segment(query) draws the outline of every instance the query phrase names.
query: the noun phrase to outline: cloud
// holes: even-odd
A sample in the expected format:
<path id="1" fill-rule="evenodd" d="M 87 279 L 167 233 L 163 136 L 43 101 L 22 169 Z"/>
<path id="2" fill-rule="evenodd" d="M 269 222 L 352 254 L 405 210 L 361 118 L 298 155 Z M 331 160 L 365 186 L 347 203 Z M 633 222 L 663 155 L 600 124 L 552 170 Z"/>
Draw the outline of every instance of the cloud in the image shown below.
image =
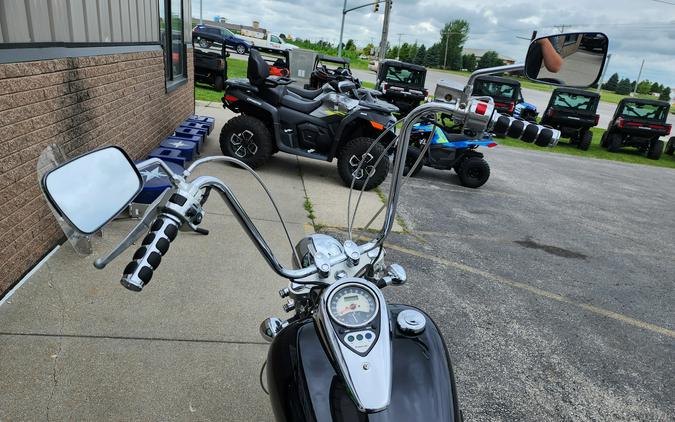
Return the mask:
<path id="1" fill-rule="evenodd" d="M 610 37 L 610 51 L 612 55 L 608 74 L 617 72 L 623 76 L 636 79 L 641 61 L 645 59 L 644 77 L 675 87 L 675 6 L 644 0 L 615 0 L 590 3 L 586 0 L 561 0 L 523 1 L 484 0 L 479 3 L 473 0 L 394 0 L 390 24 L 390 44 L 397 44 L 400 35 L 402 42 L 419 42 L 429 46 L 440 39 L 439 33 L 444 24 L 454 19 L 465 19 L 472 25 L 466 47 L 494 49 L 506 56 L 522 59 L 527 49 L 527 41 L 516 37 L 529 37 L 534 29 L 541 35 L 555 33 L 560 30 L 554 26 L 565 25 L 565 31 L 602 31 Z M 290 34 L 294 36 L 337 43 L 339 37 L 342 1 L 290 0 L 203 0 L 204 18 L 210 19 L 215 15 L 226 17 L 232 23 L 249 24 L 255 20 L 272 32 Z M 345 39 L 354 39 L 358 45 L 379 42 L 382 28 L 382 6 L 376 15 L 371 6 L 346 14 Z M 192 0 L 193 16 L 199 17 L 199 0 Z M 349 6 L 363 4 L 363 0 L 347 0 Z"/>

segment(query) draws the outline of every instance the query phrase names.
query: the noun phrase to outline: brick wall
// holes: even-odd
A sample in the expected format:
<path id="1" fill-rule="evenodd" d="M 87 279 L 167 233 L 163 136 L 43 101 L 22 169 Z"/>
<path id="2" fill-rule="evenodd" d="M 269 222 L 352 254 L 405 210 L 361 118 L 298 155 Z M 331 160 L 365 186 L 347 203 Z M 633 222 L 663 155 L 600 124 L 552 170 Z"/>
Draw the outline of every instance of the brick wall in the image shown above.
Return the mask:
<path id="1" fill-rule="evenodd" d="M 41 152 L 48 144 L 56 143 L 61 145 L 69 157 L 101 146 L 114 144 L 122 147 L 135 159 L 143 158 L 186 117 L 194 112 L 192 50 L 188 49 L 189 82 L 170 93 L 165 93 L 163 55 L 162 51 L 59 59 L 0 65 L 0 293 L 6 290 L 52 248 L 63 235 L 46 205 L 38 185 L 36 173 L 37 160 Z"/>

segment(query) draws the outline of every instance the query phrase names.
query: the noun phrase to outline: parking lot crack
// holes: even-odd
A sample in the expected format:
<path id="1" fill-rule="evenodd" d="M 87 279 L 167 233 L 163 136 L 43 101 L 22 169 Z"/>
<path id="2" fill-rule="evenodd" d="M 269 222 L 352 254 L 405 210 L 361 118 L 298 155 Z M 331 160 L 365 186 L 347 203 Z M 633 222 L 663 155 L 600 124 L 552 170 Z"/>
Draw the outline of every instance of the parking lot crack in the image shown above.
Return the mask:
<path id="1" fill-rule="evenodd" d="M 57 371 L 58 359 L 62 351 L 63 335 L 65 320 L 65 307 L 61 290 L 56 286 L 53 275 L 48 263 L 45 263 L 46 268 L 49 275 L 49 279 L 48 284 L 51 290 L 52 289 L 56 291 L 59 302 L 60 312 L 60 320 L 57 352 L 50 357 L 53 359 L 52 372 L 51 376 L 52 380 L 52 385 L 48 400 L 47 399 L 46 416 L 47 421 L 50 421 L 50 409 L 53 396 L 58 385 L 58 380 Z"/>

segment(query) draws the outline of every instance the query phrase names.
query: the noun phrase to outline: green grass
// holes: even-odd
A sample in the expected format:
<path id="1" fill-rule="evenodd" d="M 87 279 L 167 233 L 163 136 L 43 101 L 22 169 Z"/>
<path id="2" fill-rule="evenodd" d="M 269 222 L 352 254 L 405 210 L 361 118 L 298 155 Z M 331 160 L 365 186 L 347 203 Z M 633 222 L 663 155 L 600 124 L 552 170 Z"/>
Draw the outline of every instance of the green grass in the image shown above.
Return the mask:
<path id="1" fill-rule="evenodd" d="M 675 168 L 675 157 L 664 153 L 659 160 L 652 160 L 639 153 L 636 148 L 623 148 L 617 153 L 611 153 L 600 146 L 600 139 L 605 130 L 600 128 L 592 128 L 593 140 L 588 151 L 581 151 L 574 145 L 570 145 L 568 138 L 561 139 L 560 143 L 554 148 L 543 148 L 512 138 L 495 139 L 498 144 L 513 147 L 536 150 L 551 153 L 564 154 L 576 156 L 581 156 L 607 160 L 669 168 Z"/>

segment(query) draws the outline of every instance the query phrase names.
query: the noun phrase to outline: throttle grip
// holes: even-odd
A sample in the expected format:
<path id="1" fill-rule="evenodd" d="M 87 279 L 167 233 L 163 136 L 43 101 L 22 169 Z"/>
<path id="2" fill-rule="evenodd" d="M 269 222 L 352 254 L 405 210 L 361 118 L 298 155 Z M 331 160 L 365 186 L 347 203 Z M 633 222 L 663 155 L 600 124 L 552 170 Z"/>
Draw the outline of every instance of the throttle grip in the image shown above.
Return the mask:
<path id="1" fill-rule="evenodd" d="M 172 241 L 176 238 L 180 224 L 179 220 L 167 214 L 161 214 L 152 225 L 150 231 L 143 240 L 141 245 L 134 255 L 132 260 L 125 268 L 120 282 L 126 288 L 133 291 L 141 291 L 145 285 L 149 283 L 152 277 L 153 273 L 160 265 L 162 256 L 166 254 Z"/>
<path id="2" fill-rule="evenodd" d="M 538 146 L 545 147 L 552 147 L 558 144 L 561 133 L 557 130 L 504 115 L 500 115 L 494 124 L 492 130 L 499 135 L 504 135 L 521 140 L 528 143 L 534 143 Z"/>

